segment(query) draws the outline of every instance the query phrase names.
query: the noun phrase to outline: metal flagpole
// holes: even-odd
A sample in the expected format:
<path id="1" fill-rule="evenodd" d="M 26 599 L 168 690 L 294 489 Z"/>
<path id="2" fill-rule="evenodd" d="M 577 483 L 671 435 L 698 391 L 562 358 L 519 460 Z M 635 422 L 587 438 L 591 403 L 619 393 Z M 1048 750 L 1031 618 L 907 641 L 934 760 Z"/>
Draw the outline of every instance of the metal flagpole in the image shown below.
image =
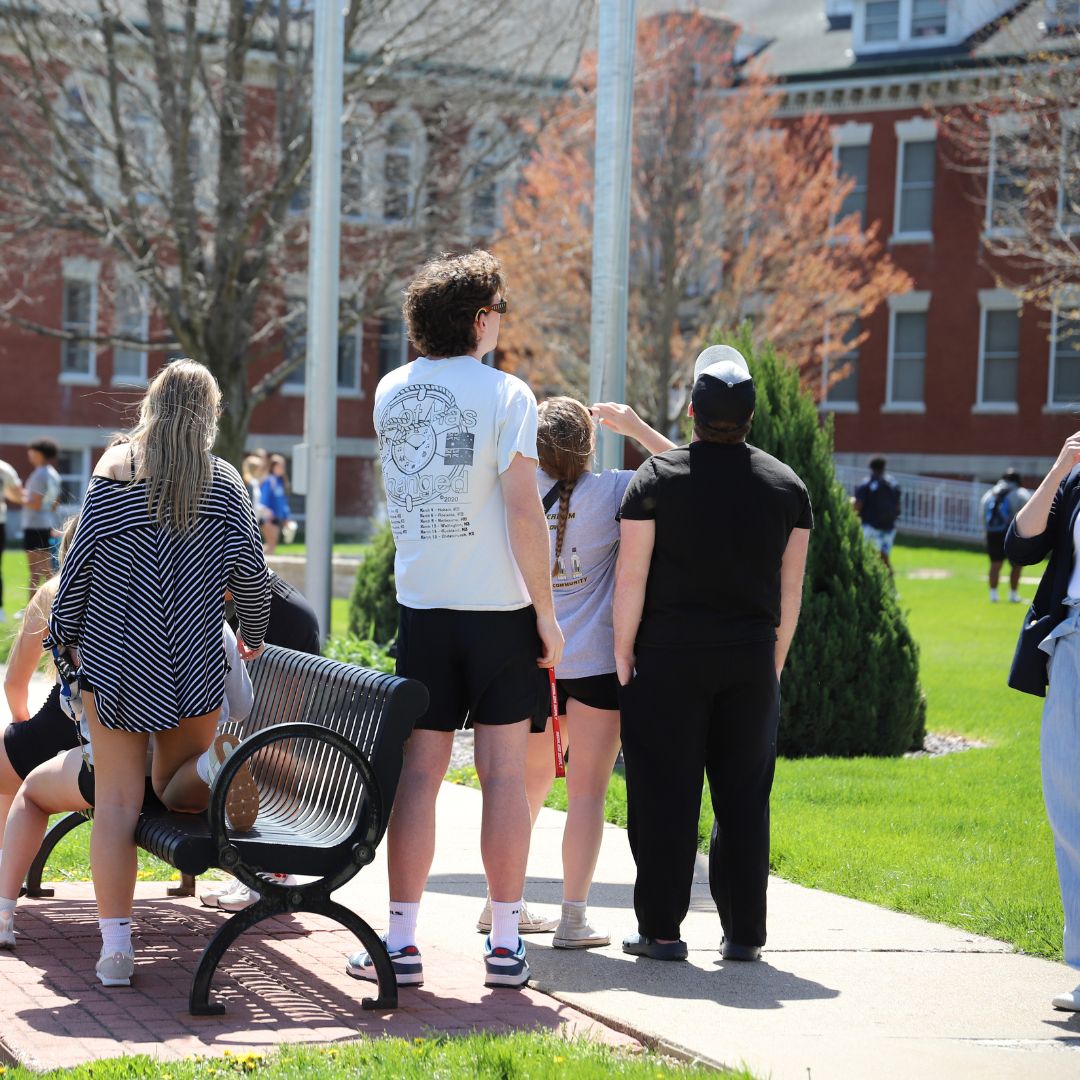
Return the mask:
<path id="1" fill-rule="evenodd" d="M 625 383 L 628 293 L 633 72 L 636 37 L 636 0 L 601 0 L 599 15 L 598 77 L 596 111 L 595 172 L 590 360 L 590 400 L 625 401 Z M 598 439 L 597 464 L 600 469 L 622 467 L 622 439 L 603 428 Z"/>
<path id="2" fill-rule="evenodd" d="M 333 540 L 336 431 L 336 387 L 339 317 L 341 142 L 344 19 L 342 3 L 326 0 L 315 5 L 313 67 L 311 201 L 307 304 L 305 446 L 300 472 L 306 488 L 306 594 L 319 619 L 322 641 L 329 635 L 332 588 L 332 546 Z"/>

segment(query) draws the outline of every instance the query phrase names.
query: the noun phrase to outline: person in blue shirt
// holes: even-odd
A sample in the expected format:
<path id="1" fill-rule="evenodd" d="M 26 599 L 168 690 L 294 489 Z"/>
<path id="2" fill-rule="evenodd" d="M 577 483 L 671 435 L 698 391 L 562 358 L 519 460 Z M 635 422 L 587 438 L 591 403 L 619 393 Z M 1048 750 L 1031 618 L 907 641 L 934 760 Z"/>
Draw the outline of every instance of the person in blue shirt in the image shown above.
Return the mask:
<path id="1" fill-rule="evenodd" d="M 288 500 L 288 484 L 285 472 L 285 458 L 279 454 L 272 454 L 269 460 L 269 474 L 262 482 L 260 488 L 260 496 L 262 507 L 269 513 L 269 517 L 260 523 L 267 554 L 273 554 L 279 541 L 284 523 L 291 518 Z"/>

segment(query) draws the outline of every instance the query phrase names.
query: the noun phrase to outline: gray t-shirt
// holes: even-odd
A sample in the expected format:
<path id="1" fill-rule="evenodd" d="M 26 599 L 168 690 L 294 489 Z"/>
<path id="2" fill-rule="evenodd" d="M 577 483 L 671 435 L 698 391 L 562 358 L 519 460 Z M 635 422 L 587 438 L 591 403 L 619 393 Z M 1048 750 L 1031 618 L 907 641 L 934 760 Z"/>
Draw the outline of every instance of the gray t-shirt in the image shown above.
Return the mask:
<path id="1" fill-rule="evenodd" d="M 612 614 L 615 570 L 619 538 L 619 525 L 616 517 L 625 490 L 634 473 L 630 471 L 610 470 L 602 473 L 587 473 L 578 479 L 571 494 L 560 560 L 552 581 L 556 616 L 564 634 L 565 644 L 563 660 L 556 671 L 560 678 L 573 679 L 607 674 L 615 671 Z M 554 564 L 559 504 L 557 500 L 547 513 L 551 558 Z M 538 468 L 537 481 L 541 497 L 545 496 L 557 481 Z"/>
<path id="2" fill-rule="evenodd" d="M 61 478 L 53 466 L 46 464 L 33 470 L 25 485 L 26 495 L 39 494 L 43 495 L 41 508 L 36 511 L 24 505 L 22 513 L 22 529 L 51 529 L 55 527 L 55 513 L 53 508 L 61 492 Z"/>
<path id="3" fill-rule="evenodd" d="M 0 524 L 5 524 L 7 513 L 7 505 L 6 494 L 17 498 L 21 488 L 19 478 L 14 468 L 5 461 L 0 460 Z"/>

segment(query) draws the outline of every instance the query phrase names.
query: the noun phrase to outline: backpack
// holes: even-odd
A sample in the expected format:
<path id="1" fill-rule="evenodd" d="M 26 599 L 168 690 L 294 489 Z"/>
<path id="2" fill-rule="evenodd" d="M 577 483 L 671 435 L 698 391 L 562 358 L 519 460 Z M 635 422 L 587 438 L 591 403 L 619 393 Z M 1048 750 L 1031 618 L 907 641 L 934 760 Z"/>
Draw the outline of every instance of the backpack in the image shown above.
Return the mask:
<path id="1" fill-rule="evenodd" d="M 985 507 L 985 527 L 988 533 L 999 533 L 1004 532 L 1008 529 L 1011 519 L 1009 504 L 1009 490 L 995 492 Z"/>

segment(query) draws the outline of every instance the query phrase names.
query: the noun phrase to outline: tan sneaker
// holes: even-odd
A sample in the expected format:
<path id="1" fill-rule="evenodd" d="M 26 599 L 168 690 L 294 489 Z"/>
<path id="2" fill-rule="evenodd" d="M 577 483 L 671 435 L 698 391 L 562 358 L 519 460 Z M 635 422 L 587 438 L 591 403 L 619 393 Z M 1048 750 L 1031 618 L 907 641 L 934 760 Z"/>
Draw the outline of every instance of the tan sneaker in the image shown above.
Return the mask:
<path id="1" fill-rule="evenodd" d="M 559 920 L 546 917 L 538 913 L 531 912 L 526 903 L 522 901 L 518 927 L 519 934 L 538 933 L 552 933 L 559 924 Z M 476 925 L 477 931 L 486 934 L 490 933 L 492 928 L 492 915 L 489 897 L 486 901 Z"/>
<path id="2" fill-rule="evenodd" d="M 554 948 L 571 949 L 581 949 L 605 946 L 610 944 L 610 937 L 606 932 L 593 928 L 588 921 L 586 908 L 564 903 L 562 907 L 562 915 L 552 941 Z"/>
<path id="3" fill-rule="evenodd" d="M 249 763 L 245 763 L 234 777 L 226 795 L 225 806 L 227 825 L 239 833 L 249 831 L 254 825 L 259 812 L 259 791 L 251 772 Z M 239 744 L 239 739 L 234 734 L 218 734 L 210 747 L 208 772 L 211 784 L 221 768 L 225 760 Z"/>

